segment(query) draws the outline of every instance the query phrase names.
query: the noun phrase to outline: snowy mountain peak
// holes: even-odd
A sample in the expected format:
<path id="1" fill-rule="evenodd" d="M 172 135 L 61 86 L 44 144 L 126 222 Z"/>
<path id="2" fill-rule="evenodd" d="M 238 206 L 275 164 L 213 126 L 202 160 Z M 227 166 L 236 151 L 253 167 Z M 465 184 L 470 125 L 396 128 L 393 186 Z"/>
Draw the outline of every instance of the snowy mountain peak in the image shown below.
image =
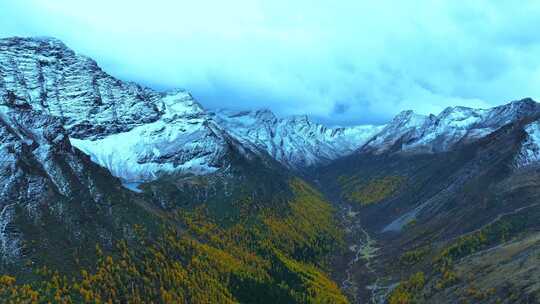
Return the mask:
<path id="1" fill-rule="evenodd" d="M 159 93 L 132 83 L 117 80 L 100 69 L 96 62 L 86 57 L 77 54 L 55 39 L 45 38 L 7 38 L 0 40 L 0 96 L 4 97 L 3 102 L 28 106 L 62 119 L 65 127 L 71 136 L 79 138 L 93 137 L 98 138 L 115 133 L 129 130 L 139 125 L 157 120 L 160 115 L 155 102 L 162 97 Z"/>
<path id="2" fill-rule="evenodd" d="M 451 106 L 453 107 L 448 107 L 443 110 L 442 112 L 437 115 L 437 118 L 443 120 L 458 120 L 466 118 L 470 116 L 478 117 L 480 115 L 485 112 L 487 112 L 487 110 L 479 109 L 475 109 L 467 107 L 461 106 Z"/>
<path id="3" fill-rule="evenodd" d="M 393 122 L 416 121 L 425 117 L 425 115 L 418 114 L 416 113 L 412 110 L 404 110 L 397 114 L 392 120 Z"/>
<path id="4" fill-rule="evenodd" d="M 53 38 L 13 38 L 0 40 L 0 94 L 6 103 L 37 109 L 62 121 L 73 145 L 91 156 L 92 160 L 126 182 L 138 182 L 152 180 L 164 174 L 183 173 L 205 174 L 218 170 L 226 165 L 227 154 L 231 144 L 245 146 L 237 147 L 237 151 L 251 151 L 268 154 L 287 166 L 297 168 L 324 163 L 352 152 L 359 147 L 380 128 L 370 126 L 362 128 L 329 128 L 310 121 L 307 116 L 279 118 L 268 109 L 240 112 L 228 111 L 208 112 L 187 92 L 181 89 L 159 92 L 117 79 L 104 72 L 96 62 L 69 49 L 60 41 Z"/>
<path id="5" fill-rule="evenodd" d="M 404 110 L 400 112 L 393 118 L 393 121 L 402 121 L 410 119 L 410 117 L 414 116 L 416 113 L 415 114 L 413 110 Z"/>
<path id="6" fill-rule="evenodd" d="M 382 127 L 372 126 L 366 126 L 346 128 L 329 128 L 321 124 L 311 122 L 306 115 L 277 118 L 270 110 L 246 111 L 238 112 L 223 110 L 212 112 L 215 121 L 241 142 L 246 142 L 269 154 L 283 164 L 291 168 L 298 169 L 325 163 L 353 152 L 366 142 L 372 135 L 379 131 Z"/>
<path id="7" fill-rule="evenodd" d="M 186 91 L 181 89 L 176 89 L 164 93 L 160 103 L 159 110 L 164 113 L 164 116 L 172 117 L 179 116 L 204 114 L 205 112 L 204 108 Z"/>
<path id="8" fill-rule="evenodd" d="M 524 99 L 513 101 L 507 104 L 495 107 L 489 110 L 487 119 L 491 123 L 496 125 L 509 123 L 509 122 L 529 116 L 534 115 L 540 112 L 540 104 L 530 98 L 524 98 Z"/>
<path id="9" fill-rule="evenodd" d="M 228 117 L 232 119 L 237 123 L 242 124 L 252 124 L 256 123 L 261 124 L 271 124 L 275 123 L 278 119 L 276 115 L 272 111 L 268 109 L 250 110 L 238 111 L 226 109 L 217 109 L 209 112 L 210 115 L 215 116 L 224 117 Z"/>
<path id="10" fill-rule="evenodd" d="M 403 111 L 394 117 L 394 119 L 372 138 L 368 141 L 366 145 L 362 147 L 362 151 L 368 151 L 376 153 L 381 153 L 390 149 L 394 146 L 399 139 L 410 133 L 420 129 L 430 120 L 431 116 L 427 116 L 414 113 L 411 109 L 406 111 Z"/>
<path id="11" fill-rule="evenodd" d="M 538 104 L 533 98 L 529 97 L 526 97 L 521 99 L 513 101 L 507 104 L 502 106 L 503 107 L 505 106 L 510 108 L 519 109 L 524 109 L 524 110 L 533 108 L 537 106 Z"/>
<path id="12" fill-rule="evenodd" d="M 356 151 L 380 153 L 391 151 L 437 152 L 446 151 L 458 143 L 478 139 L 516 119 L 540 113 L 540 105 L 529 98 L 486 110 L 463 107 L 448 107 L 437 115 L 421 115 L 409 110 L 401 112 L 387 126 L 362 126 L 331 128 L 312 121 L 305 115 L 280 118 L 268 109 L 252 111 L 206 110 L 185 90 L 178 89 L 165 92 L 160 92 L 114 78 L 102 70 L 96 62 L 69 49 L 59 40 L 52 38 L 0 38 L 0 89 L 1 103 L 10 107 L 38 110 L 61 121 L 74 146 L 89 154 L 93 161 L 108 169 L 116 176 L 128 181 L 145 181 L 154 179 L 164 174 L 179 173 L 191 173 L 202 174 L 216 171 L 227 165 L 227 154 L 232 145 L 239 145 L 236 150 L 268 155 L 290 168 L 298 169 L 323 164 Z"/>
<path id="13" fill-rule="evenodd" d="M 422 115 L 416 114 L 412 111 L 404 111 L 400 113 L 378 134 L 363 147 L 361 151 L 365 152 L 380 153 L 388 151 L 425 152 L 440 152 L 449 150 L 458 143 L 471 141 L 486 136 L 504 125 L 528 116 L 532 117 L 540 113 L 540 105 L 530 98 L 511 102 L 507 104 L 489 109 L 476 109 L 459 106 L 447 108 L 437 115 Z"/>
<path id="14" fill-rule="evenodd" d="M 399 114 L 378 134 L 363 147 L 361 151 L 365 152 L 382 153 L 388 151 L 427 152 L 439 152 L 448 150 L 458 143 L 471 141 L 486 136 L 501 127 L 511 122 L 519 120 L 525 117 L 533 117 L 540 114 L 540 104 L 529 98 L 516 101 L 489 109 L 476 109 L 462 106 L 448 107 L 437 115 L 420 115 L 410 111 L 404 111 Z"/>
<path id="15" fill-rule="evenodd" d="M 407 110 L 401 112 L 393 118 L 394 119 L 386 126 L 394 130 L 405 128 L 412 128 L 420 126 L 428 121 L 432 117 L 427 115 L 418 114 L 411 110 Z"/>

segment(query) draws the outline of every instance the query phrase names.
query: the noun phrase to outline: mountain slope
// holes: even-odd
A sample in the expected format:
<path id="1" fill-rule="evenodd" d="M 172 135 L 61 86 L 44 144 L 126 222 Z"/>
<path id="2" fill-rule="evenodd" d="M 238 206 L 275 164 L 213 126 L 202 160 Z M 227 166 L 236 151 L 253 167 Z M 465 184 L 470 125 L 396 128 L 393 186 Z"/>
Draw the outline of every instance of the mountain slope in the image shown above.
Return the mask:
<path id="1" fill-rule="evenodd" d="M 489 258 L 491 249 L 508 246 L 507 242 L 536 238 L 540 224 L 535 218 L 540 210 L 540 193 L 538 189 L 536 126 L 539 117 L 537 103 L 526 99 L 485 111 L 480 120 L 477 111 L 470 115 L 477 120 L 463 129 L 445 126 L 445 132 L 437 132 L 435 121 L 449 114 L 423 119 L 421 123 L 407 130 L 407 120 L 400 120 L 402 128 L 396 128 L 396 142 L 380 150 L 364 148 L 353 154 L 318 170 L 317 179 L 321 188 L 357 213 L 358 224 L 370 237 L 370 246 L 376 246 L 374 256 L 367 256 L 348 266 L 359 287 L 358 294 L 360 298 L 388 298 L 391 303 L 453 303 L 461 301 L 471 301 L 475 303 L 512 302 L 510 293 L 519 290 L 523 294 L 513 300 L 529 298 L 532 303 L 536 303 L 540 290 L 531 286 L 531 281 L 522 277 L 496 273 L 513 268 L 499 268 L 500 263 L 516 263 L 518 256 L 500 256 Z M 488 283 L 480 276 L 475 274 L 469 259 L 479 261 L 486 257 L 485 263 L 490 270 L 483 272 L 493 280 Z M 466 136 L 472 129 L 497 128 L 486 136 L 475 139 Z M 535 252 L 536 242 L 520 242 L 522 252 Z M 368 246 L 367 241 L 360 239 L 356 247 Z M 538 270 L 538 265 L 530 264 L 531 269 Z M 352 252 L 345 255 L 344 260 L 350 259 Z M 443 149 L 444 143 L 448 143 L 448 149 Z"/>
<path id="2" fill-rule="evenodd" d="M 5 115 L 6 150 L 23 145 L 23 154 L 5 158 L 6 172 L 1 176 L 11 183 L 10 194 L 21 208 L 12 213 L 9 205 L 3 204 L 1 236 L 10 252 L 21 252 L 18 262 L 2 269 L 0 280 L 0 298 L 14 301 L 63 302 L 154 302 L 175 303 L 242 302 L 273 303 L 277 300 L 288 303 L 347 303 L 347 299 L 328 275 L 326 266 L 330 254 L 341 247 L 341 234 L 334 217 L 334 209 L 320 194 L 251 142 L 242 140 L 221 126 L 187 93 L 180 90 L 162 93 L 117 80 L 103 72 L 92 60 L 76 54 L 57 40 L 11 38 L 0 41 L 1 104 Z M 37 190 L 53 192 L 54 196 L 31 196 L 43 199 L 42 218 L 36 221 L 24 211 L 32 204 L 19 199 L 34 176 L 23 166 L 28 157 L 40 170 L 38 176 L 46 176 Z M 10 180 L 12 171 L 20 168 L 25 179 Z M 136 183 L 135 191 L 124 190 L 120 184 Z M 40 118 L 33 123 L 20 119 L 28 116 Z"/>
<path id="3" fill-rule="evenodd" d="M 119 182 L 105 170 L 92 163 L 86 155 L 72 147 L 59 119 L 28 108 L 0 106 L 0 147 L 2 151 L 2 160 L 0 164 L 0 178 L 2 185 L 0 196 L 0 228 L 0 266 L 2 271 L 16 273 L 23 277 L 32 277 L 31 268 L 22 265 L 51 265 L 68 274 L 77 267 L 72 257 L 78 252 L 82 264 L 88 262 L 89 244 L 97 244 L 111 250 L 113 239 L 129 237 L 133 223 L 147 223 L 149 230 L 154 230 L 153 217 L 137 205 L 133 205 L 128 192 L 122 189 Z"/>
<path id="4" fill-rule="evenodd" d="M 119 81 L 101 70 L 96 62 L 69 49 L 60 41 L 53 38 L 9 38 L 0 40 L 0 96 L 4 96 L 4 101 L 14 104 L 28 104 L 51 115 L 62 118 L 65 127 L 71 136 L 78 138 L 87 137 L 98 138 L 104 135 L 128 130 L 141 124 L 157 120 L 160 115 L 155 102 L 161 98 L 160 94 L 135 84 Z"/>
<path id="5" fill-rule="evenodd" d="M 163 115 L 156 121 L 136 127 L 126 132 L 112 134 L 96 140 L 71 138 L 74 145 L 91 156 L 93 161 L 108 169 L 116 176 L 121 178 L 128 183 L 144 182 L 154 180 L 165 173 L 184 172 L 199 174 L 212 173 L 224 166 L 223 159 L 225 152 L 225 132 L 207 117 L 203 109 L 186 92 L 175 92 L 167 95 L 163 98 L 160 111 Z"/>
<path id="6" fill-rule="evenodd" d="M 0 259 L 3 273 L 16 274 L 25 285 L 16 284 L 10 276 L 0 276 L 0 298 L 29 300 L 38 297 L 40 301 L 98 301 L 227 302 L 345 303 L 344 291 L 352 302 L 371 300 L 377 303 L 455 303 L 538 302 L 539 289 L 536 283 L 537 262 L 540 201 L 538 166 L 540 162 L 540 105 L 528 98 L 490 109 L 451 107 L 436 115 L 421 115 L 405 110 L 385 126 L 329 128 L 303 117 L 278 118 L 268 110 L 236 112 L 227 110 L 207 111 L 184 90 L 159 92 L 119 80 L 103 72 L 93 60 L 75 53 L 57 40 L 48 38 L 0 38 L 0 145 L 2 152 L 0 167 Z M 71 277 L 65 280 L 47 270 L 44 278 L 33 270 L 48 265 Z M 295 175 L 301 175 L 326 194 L 322 194 Z M 526 266 L 527 272 L 515 272 L 519 265 Z M 341 284 L 342 292 L 328 274 Z"/>
<path id="7" fill-rule="evenodd" d="M 222 166 L 220 159 L 223 153 L 221 130 L 208 120 L 204 110 L 188 93 L 181 91 L 159 93 L 132 83 L 123 82 L 112 77 L 101 70 L 93 60 L 75 53 L 57 40 L 48 38 L 38 39 L 14 38 L 0 40 L 0 76 L 0 95 L 5 96 L 6 104 L 26 105 L 61 119 L 74 144 L 91 155 L 93 160 L 127 182 L 138 182 L 155 179 L 159 172 L 183 171 L 198 173 L 215 171 L 217 166 Z"/>
<path id="8" fill-rule="evenodd" d="M 167 185 L 185 180 L 174 176 L 162 177 L 144 186 L 145 193 L 137 195 L 122 188 L 120 182 L 71 145 L 59 119 L 28 108 L 0 106 L 0 141 L 3 152 L 1 175 L 3 186 L 1 201 L 14 203 L 2 205 L 0 216 L 0 299 L 8 301 L 102 302 L 159 301 L 166 303 L 189 302 L 243 302 L 274 303 L 276 299 L 289 303 L 348 303 L 336 284 L 322 270 L 328 255 L 339 246 L 340 233 L 334 220 L 332 207 L 316 191 L 300 180 L 269 169 L 280 165 L 257 157 L 246 162 L 242 154 L 228 152 L 232 166 L 227 175 L 210 174 L 200 177 L 238 184 L 228 189 L 233 195 L 239 190 L 248 196 L 241 200 L 237 197 L 226 200 L 220 196 L 213 205 L 210 198 L 197 202 L 185 187 L 175 188 L 184 196 L 168 198 Z M 212 191 L 210 183 L 199 186 L 201 191 Z M 166 204 L 155 203 L 154 198 Z"/>

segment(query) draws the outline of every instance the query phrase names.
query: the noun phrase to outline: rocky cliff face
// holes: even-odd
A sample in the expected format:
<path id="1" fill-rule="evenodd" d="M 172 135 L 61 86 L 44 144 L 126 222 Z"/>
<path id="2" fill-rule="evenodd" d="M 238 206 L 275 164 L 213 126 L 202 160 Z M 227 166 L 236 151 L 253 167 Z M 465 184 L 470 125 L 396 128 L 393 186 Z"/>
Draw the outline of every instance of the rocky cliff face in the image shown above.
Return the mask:
<path id="1" fill-rule="evenodd" d="M 100 69 L 96 62 L 71 50 L 58 40 L 51 38 L 11 38 L 0 40 L 0 96 L 4 97 L 3 102 L 10 104 L 27 105 L 51 115 L 61 118 L 66 129 L 73 138 L 99 138 L 108 134 L 127 131 L 136 126 L 156 120 L 160 117 L 160 111 L 156 102 L 162 98 L 161 94 L 132 83 L 117 80 Z"/>
<path id="2" fill-rule="evenodd" d="M 50 231 L 52 222 L 65 234 L 47 237 L 48 240 L 55 239 L 65 243 L 66 238 L 81 241 L 87 233 L 83 218 L 90 216 L 96 212 L 103 212 L 103 219 L 112 214 L 110 211 L 111 205 L 122 196 L 119 183 L 105 170 L 92 163 L 88 157 L 72 146 L 60 119 L 32 109 L 19 106 L 10 107 L 2 105 L 0 109 L 0 191 L 0 266 L 16 262 L 23 254 L 23 243 L 28 242 L 42 230 Z M 52 244 L 44 240 L 42 244 L 45 248 Z M 101 219 L 97 219 L 90 225 L 96 225 Z M 32 252 L 25 252 L 24 256 L 32 256 Z M 112 233 L 105 229 L 101 232 Z"/>

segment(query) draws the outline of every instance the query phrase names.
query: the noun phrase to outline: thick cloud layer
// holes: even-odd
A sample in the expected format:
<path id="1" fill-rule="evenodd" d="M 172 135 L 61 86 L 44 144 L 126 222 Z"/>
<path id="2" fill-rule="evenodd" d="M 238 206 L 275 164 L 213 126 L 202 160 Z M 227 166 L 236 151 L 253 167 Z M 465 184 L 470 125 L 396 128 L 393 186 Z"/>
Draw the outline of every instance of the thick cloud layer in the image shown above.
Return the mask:
<path id="1" fill-rule="evenodd" d="M 159 89 L 183 87 L 191 91 L 206 107 L 249 108 L 268 107 L 282 115 L 306 113 L 333 124 L 383 123 L 400 110 L 413 109 L 421 113 L 438 112 L 450 105 L 487 107 L 527 96 L 540 98 L 540 36 L 537 32 L 540 24 L 540 1 L 366 1 L 350 0 L 344 1 L 284 0 L 252 1 L 242 0 L 220 1 L 201 0 L 197 1 L 119 1 L 23 0 L 0 2 L 0 36 L 54 36 L 63 40 L 71 47 L 96 59 L 107 71 L 123 79 L 137 81 Z"/>

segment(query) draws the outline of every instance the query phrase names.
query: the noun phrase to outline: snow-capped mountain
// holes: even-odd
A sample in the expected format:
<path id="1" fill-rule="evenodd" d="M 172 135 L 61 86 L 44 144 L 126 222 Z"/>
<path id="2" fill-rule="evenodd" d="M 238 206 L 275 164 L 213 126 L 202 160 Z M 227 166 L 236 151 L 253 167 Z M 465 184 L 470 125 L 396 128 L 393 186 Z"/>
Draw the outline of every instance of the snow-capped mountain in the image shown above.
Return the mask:
<path id="1" fill-rule="evenodd" d="M 324 164 L 330 161 L 349 154 L 358 149 L 374 135 L 381 130 L 383 126 L 373 126 L 369 125 L 343 128 L 329 128 L 321 124 L 310 121 L 307 116 L 295 116 L 283 118 L 277 118 L 270 110 L 248 111 L 235 111 L 219 110 L 212 113 L 216 121 L 227 130 L 241 142 L 248 142 L 271 155 L 275 159 L 289 167 L 295 169 Z"/>
<path id="2" fill-rule="evenodd" d="M 140 182 L 152 180 L 163 174 L 168 174 L 176 172 L 186 172 L 198 174 L 204 174 L 214 172 L 223 165 L 223 157 L 226 152 L 226 143 L 224 131 L 211 120 L 199 104 L 187 93 L 183 91 L 177 91 L 166 94 L 157 105 L 162 115 L 158 120 L 138 126 L 128 131 L 112 134 L 99 139 L 82 139 L 72 138 L 71 143 L 92 157 L 93 161 L 110 170 L 113 175 L 121 178 L 126 182 Z"/>
<path id="3" fill-rule="evenodd" d="M 377 154 L 396 151 L 434 153 L 449 150 L 457 144 L 472 141 L 486 136 L 509 122 L 540 113 L 540 105 L 528 98 L 490 109 L 475 109 L 464 107 L 450 107 L 437 115 L 420 115 L 408 110 L 400 113 L 387 126 L 360 126 L 341 128 L 331 128 L 311 121 L 305 116 L 278 118 L 269 110 L 248 111 L 206 110 L 186 91 L 180 90 L 161 92 L 116 79 L 100 69 L 96 62 L 69 49 L 61 42 L 52 38 L 0 38 L 0 96 L 3 104 L 11 108 L 32 109 L 59 119 L 74 146 L 91 156 L 92 160 L 126 182 L 146 182 L 166 174 L 209 174 L 228 167 L 231 148 L 247 158 L 268 155 L 287 167 L 296 170 L 324 164 L 357 151 Z"/>
<path id="4" fill-rule="evenodd" d="M 366 152 L 381 153 L 388 151 L 421 152 L 440 152 L 447 151 L 457 144 L 469 142 L 486 136 L 508 123 L 517 121 L 525 117 L 533 117 L 540 113 L 540 104 L 528 98 L 489 109 L 475 109 L 461 106 L 449 107 L 437 115 L 423 115 L 417 114 L 412 111 L 404 111 L 399 114 L 379 133 L 374 136 L 360 151 Z"/>
<path id="5" fill-rule="evenodd" d="M 0 41 L 0 267 L 10 263 L 16 271 L 32 271 L 29 264 L 62 266 L 77 256 L 70 268 L 80 273 L 79 253 L 94 252 L 94 244 L 111 251 L 118 240 L 138 243 L 138 226 L 153 237 L 162 223 L 181 224 L 182 211 L 200 207 L 212 225 L 234 227 L 238 239 L 244 238 L 244 223 L 252 225 L 259 236 L 259 220 L 272 229 L 300 219 L 302 226 L 317 227 L 304 219 L 306 213 L 293 212 L 297 201 L 323 200 L 302 179 L 314 181 L 313 187 L 330 197 L 340 198 L 336 205 L 344 211 L 336 214 L 344 220 L 354 253 L 345 252 L 347 271 L 336 271 L 350 277 L 362 277 L 357 290 L 372 292 L 363 286 L 370 282 L 394 285 L 420 269 L 427 271 L 424 295 L 429 296 L 441 275 L 430 258 L 409 263 L 404 253 L 428 251 L 427 257 L 447 255 L 460 273 L 475 275 L 478 267 L 465 265 L 475 258 L 493 261 L 492 253 L 499 252 L 496 265 L 515 265 L 502 272 L 495 266 L 487 270 L 490 282 L 495 272 L 510 273 L 521 268 L 523 260 L 537 271 L 537 247 L 540 207 L 540 105 L 531 99 L 524 99 L 489 109 L 449 107 L 437 115 L 422 115 L 409 111 L 402 112 L 385 126 L 326 127 L 303 116 L 278 117 L 269 110 L 245 111 L 207 110 L 183 89 L 161 92 L 116 79 L 100 69 L 93 60 L 75 53 L 58 40 L 49 38 L 10 38 Z M 382 268 L 366 274 L 364 264 L 347 263 L 358 251 L 366 237 L 372 237 L 381 253 L 374 257 Z M 460 300 L 469 280 L 459 280 L 437 292 L 458 292 L 449 304 Z M 514 276 L 511 293 L 528 288 L 539 280 L 524 274 L 525 279 Z M 501 275 L 496 279 L 497 296 L 508 290 L 508 276 Z M 515 244 L 528 249 L 508 260 L 502 250 L 514 250 Z M 473 240 L 476 245 L 461 251 L 462 240 Z M 519 241 L 529 233 L 535 233 L 531 241 Z M 319 239 L 315 238 L 314 247 L 319 252 Z M 278 231 L 276 237 L 287 236 L 287 232 Z"/>
<path id="6" fill-rule="evenodd" d="M 69 49 L 61 42 L 52 38 L 10 38 L 0 40 L 0 93 L 6 105 L 32 108 L 61 119 L 73 145 L 90 155 L 93 161 L 106 168 L 126 182 L 139 182 L 152 180 L 164 174 L 181 173 L 208 174 L 227 166 L 227 152 L 231 145 L 245 155 L 267 153 L 286 166 L 296 169 L 327 162 L 352 152 L 363 144 L 379 127 L 368 126 L 330 129 L 310 121 L 306 117 L 276 118 L 270 111 L 258 111 L 246 113 L 236 113 L 221 111 L 209 113 L 188 93 L 182 90 L 159 92 L 131 83 L 118 80 L 101 70 L 96 62 Z"/>
<path id="7" fill-rule="evenodd" d="M 95 61 L 75 53 L 58 40 L 49 38 L 30 39 L 15 38 L 0 40 L 0 94 L 8 105 L 22 105 L 41 110 L 62 120 L 73 144 L 90 155 L 95 162 L 107 168 L 116 176 L 128 181 L 136 180 L 143 181 L 154 178 L 161 172 L 169 172 L 173 170 L 200 173 L 212 172 L 220 164 L 224 146 L 224 139 L 220 138 L 222 131 L 210 121 L 208 116 L 199 104 L 187 93 L 180 90 L 163 93 L 115 79 L 101 70 Z"/>
<path id="8" fill-rule="evenodd" d="M 104 135 L 127 131 L 136 126 L 157 120 L 161 115 L 156 103 L 162 98 L 162 94 L 129 82 L 120 81 L 101 70 L 95 61 L 87 57 L 77 54 L 55 38 L 8 38 L 0 40 L 0 94 L 5 102 L 13 104 L 25 104 L 51 115 L 62 118 L 64 125 L 73 138 L 98 138 Z"/>

